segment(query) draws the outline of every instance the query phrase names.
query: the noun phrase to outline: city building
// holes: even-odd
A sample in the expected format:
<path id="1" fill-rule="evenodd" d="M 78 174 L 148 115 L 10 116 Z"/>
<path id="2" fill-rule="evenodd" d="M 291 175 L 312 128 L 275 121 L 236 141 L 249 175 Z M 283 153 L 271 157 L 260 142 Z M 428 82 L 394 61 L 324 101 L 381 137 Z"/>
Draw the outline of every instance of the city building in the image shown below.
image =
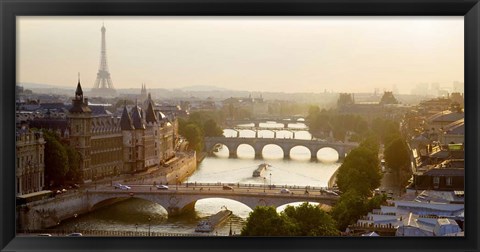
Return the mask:
<path id="1" fill-rule="evenodd" d="M 68 144 L 77 150 L 80 155 L 81 181 L 88 182 L 123 174 L 129 174 L 145 170 L 151 167 L 160 165 L 175 156 L 175 146 L 178 139 L 178 124 L 175 114 L 168 117 L 155 107 L 150 95 L 147 96 L 146 107 L 142 108 L 136 104 L 128 109 L 125 105 L 122 116 L 117 116 L 106 109 L 101 105 L 89 105 L 88 99 L 85 97 L 79 80 L 71 106 L 60 103 L 46 105 L 44 109 L 40 108 L 35 111 L 17 111 L 17 128 L 28 127 L 52 131 L 57 134 L 63 142 Z"/>
<path id="2" fill-rule="evenodd" d="M 16 195 L 18 196 L 41 191 L 44 186 L 44 173 L 45 169 L 44 164 L 44 155 L 45 141 L 42 132 L 29 129 L 25 125 L 16 131 Z"/>

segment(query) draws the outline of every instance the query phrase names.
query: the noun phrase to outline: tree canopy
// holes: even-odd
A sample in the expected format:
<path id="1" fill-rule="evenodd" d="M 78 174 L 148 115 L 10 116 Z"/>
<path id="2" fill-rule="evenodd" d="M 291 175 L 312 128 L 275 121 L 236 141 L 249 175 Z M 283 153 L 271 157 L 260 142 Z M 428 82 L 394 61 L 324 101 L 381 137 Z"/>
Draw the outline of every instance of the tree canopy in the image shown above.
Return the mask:
<path id="1" fill-rule="evenodd" d="M 45 150 L 44 152 L 45 156 L 44 160 L 45 164 L 45 175 L 47 179 L 48 183 L 52 182 L 56 184 L 61 184 L 65 180 L 65 176 L 69 169 L 69 165 L 68 154 L 66 149 L 59 141 L 54 133 L 49 131 L 44 131 L 45 146 Z"/>
<path id="2" fill-rule="evenodd" d="M 404 140 L 399 137 L 390 142 L 386 147 L 384 153 L 384 157 L 387 167 L 393 171 L 396 175 L 399 181 L 399 186 L 403 186 L 407 184 L 411 172 L 409 168 L 410 161 L 410 157 L 408 147 Z"/>
<path id="3" fill-rule="evenodd" d="M 243 228 L 241 234 L 244 236 L 334 236 L 339 234 L 335 222 L 330 215 L 316 206 L 304 202 L 302 205 L 296 207 L 292 206 L 288 206 L 283 212 L 278 213 L 274 207 L 269 207 L 261 206 L 257 207 L 252 211 L 247 219 L 247 223 Z"/>
<path id="4" fill-rule="evenodd" d="M 378 151 L 372 143 L 365 143 L 352 150 L 338 169 L 337 175 L 337 185 L 342 192 L 346 192 L 350 190 L 354 190 L 361 195 L 370 196 L 372 191 L 380 186 L 381 174 L 379 167 Z"/>
<path id="5" fill-rule="evenodd" d="M 350 225 L 355 223 L 358 219 L 365 215 L 374 209 L 379 207 L 386 202 L 386 195 L 377 195 L 371 198 L 362 195 L 354 190 L 350 190 L 342 194 L 339 200 L 334 207 L 331 213 L 334 220 L 336 221 L 338 229 L 343 231 Z"/>

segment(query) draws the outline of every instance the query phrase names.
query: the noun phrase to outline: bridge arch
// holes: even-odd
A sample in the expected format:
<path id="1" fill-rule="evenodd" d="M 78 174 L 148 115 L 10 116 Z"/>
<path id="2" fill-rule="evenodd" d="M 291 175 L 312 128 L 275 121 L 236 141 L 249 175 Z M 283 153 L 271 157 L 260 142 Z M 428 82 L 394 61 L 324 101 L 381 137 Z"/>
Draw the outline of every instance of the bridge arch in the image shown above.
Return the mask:
<path id="1" fill-rule="evenodd" d="M 286 155 L 286 151 L 283 147 L 279 145 L 274 143 L 269 143 L 271 144 L 266 144 L 262 146 L 257 155 L 258 156 L 270 158 L 283 157 Z M 271 153 L 273 153 L 273 155 L 264 155 L 263 150 L 264 152 L 265 148 L 269 148 L 271 149 Z M 281 154 L 280 152 L 281 150 Z M 279 155 L 276 155 L 277 154 Z"/>
<path id="2" fill-rule="evenodd" d="M 161 193 L 156 191 L 154 192 L 141 192 L 119 191 L 99 191 L 88 193 L 88 210 L 91 211 L 95 205 L 103 201 L 118 198 L 138 198 L 157 203 L 167 210 L 168 215 L 171 216 L 178 215 L 184 212 L 194 210 L 196 202 L 201 199 L 212 198 L 223 198 L 237 201 L 253 209 L 259 205 L 273 206 L 276 207 L 289 203 L 305 200 L 304 197 L 308 197 L 308 201 L 331 204 L 337 199 L 317 197 L 310 197 L 307 195 L 299 195 L 294 197 L 293 195 L 272 195 L 253 193 L 249 194 L 220 191 L 204 191 L 201 193 L 198 191 L 178 192 L 174 191 L 169 191 Z"/>
<path id="3" fill-rule="evenodd" d="M 241 144 L 250 144 L 255 150 L 256 157 L 262 156 L 262 152 L 264 147 L 271 144 L 277 145 L 283 150 L 284 158 L 289 158 L 290 149 L 297 145 L 301 145 L 309 148 L 312 158 L 317 158 L 317 153 L 321 148 L 329 147 L 337 151 L 338 155 L 338 161 L 342 161 L 350 150 L 358 146 L 358 144 L 356 143 L 328 142 L 323 140 L 287 139 L 257 138 L 236 138 L 214 137 L 205 138 L 205 147 L 207 152 L 211 152 L 215 144 L 220 143 L 228 147 L 231 157 L 235 157 L 237 148 Z"/>
<path id="4" fill-rule="evenodd" d="M 315 154 L 319 160 L 330 162 L 334 162 L 340 160 L 340 154 L 339 150 L 336 149 L 331 147 L 323 147 L 319 149 Z"/>
<path id="5" fill-rule="evenodd" d="M 289 157 L 292 157 L 292 154 L 298 158 L 303 159 L 312 159 L 310 158 L 314 155 L 310 152 L 312 151 L 307 147 L 303 145 L 294 145 L 296 146 L 292 146 L 289 151 Z M 301 155 L 305 153 L 307 155 Z M 307 152 L 309 153 L 306 153 Z"/>

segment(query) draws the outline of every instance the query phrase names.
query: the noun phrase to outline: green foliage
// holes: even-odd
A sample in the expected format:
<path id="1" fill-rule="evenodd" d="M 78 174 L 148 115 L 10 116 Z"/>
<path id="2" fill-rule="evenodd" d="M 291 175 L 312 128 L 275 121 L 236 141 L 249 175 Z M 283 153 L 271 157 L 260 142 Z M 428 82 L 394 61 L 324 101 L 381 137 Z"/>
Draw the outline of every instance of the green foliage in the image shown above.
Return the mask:
<path id="1" fill-rule="evenodd" d="M 210 119 L 206 121 L 205 122 L 203 127 L 205 134 L 205 136 L 208 137 L 214 137 L 221 136 L 223 135 L 223 131 L 221 127 L 219 127 L 219 126 L 215 120 L 211 119 Z"/>
<path id="2" fill-rule="evenodd" d="M 334 236 L 339 234 L 335 222 L 331 216 L 316 206 L 305 203 L 297 207 L 289 206 L 281 213 L 277 213 L 275 207 L 268 207 L 260 206 L 255 208 L 253 212 L 250 213 L 246 224 L 243 228 L 241 234 L 244 236 Z"/>
<path id="3" fill-rule="evenodd" d="M 335 140 L 344 141 L 347 131 L 353 132 L 357 135 L 349 140 L 361 140 L 366 133 L 368 133 L 369 128 L 367 122 L 361 117 L 357 115 L 353 115 L 349 114 L 345 115 L 339 114 L 333 111 L 329 111 L 323 110 L 320 111 L 318 107 L 312 106 L 309 110 L 308 116 L 310 133 L 317 137 L 327 137 L 332 131 Z"/>
<path id="4" fill-rule="evenodd" d="M 410 176 L 410 171 L 409 167 L 410 161 L 410 157 L 408 147 L 405 142 L 402 138 L 398 137 L 390 142 L 386 147 L 384 152 L 384 156 L 386 164 L 396 175 L 399 181 L 399 186 L 403 186 L 406 185 L 408 180 Z"/>
<path id="5" fill-rule="evenodd" d="M 292 220 L 296 227 L 295 234 L 297 236 L 335 236 L 340 234 L 336 228 L 336 224 L 332 217 L 324 211 L 318 207 L 307 203 L 303 203 L 303 204 L 297 207 L 289 206 L 284 210 L 284 215 L 288 218 Z"/>
<path id="6" fill-rule="evenodd" d="M 400 132 L 399 123 L 395 121 L 383 118 L 375 118 L 372 122 L 371 126 L 372 130 L 379 138 L 382 143 L 386 145 L 394 139 L 400 137 L 401 133 Z"/>
<path id="7" fill-rule="evenodd" d="M 189 116 L 188 120 L 180 118 L 178 120 L 178 124 L 179 134 L 186 138 L 189 143 L 189 149 L 194 150 L 198 152 L 202 151 L 204 143 L 204 137 L 219 136 L 223 136 L 223 131 L 217 122 L 224 121 L 224 114 L 220 111 L 198 111 L 193 113 Z"/>
<path id="8" fill-rule="evenodd" d="M 363 196 L 370 196 L 372 191 L 380 185 L 381 173 L 379 168 L 378 151 L 376 151 L 370 147 L 364 147 L 369 144 L 363 144 L 351 151 L 343 163 L 338 169 L 337 176 L 337 185 L 342 192 L 346 192 L 352 190 Z"/>
<path id="9" fill-rule="evenodd" d="M 66 175 L 66 178 L 72 181 L 79 181 L 81 177 L 80 163 L 81 161 L 80 153 L 72 147 L 67 145 L 65 148 L 67 153 L 69 165 L 69 169 Z"/>
<path id="10" fill-rule="evenodd" d="M 408 147 L 405 142 L 402 138 L 397 138 L 393 140 L 386 146 L 384 153 L 385 157 L 385 161 L 389 168 L 390 168 L 395 171 L 399 171 L 409 165 L 410 157 L 409 159 Z"/>
<path id="11" fill-rule="evenodd" d="M 331 213 L 334 220 L 336 221 L 338 229 L 343 231 L 350 225 L 355 223 L 361 217 L 366 215 L 374 209 L 379 209 L 381 205 L 386 203 L 387 198 L 385 194 L 379 195 L 369 198 L 359 194 L 355 190 L 351 190 L 341 195 L 339 200 L 336 204 Z"/>
<path id="12" fill-rule="evenodd" d="M 45 147 L 45 152 L 44 150 L 45 158 L 44 160 L 45 164 L 45 177 L 48 182 L 52 181 L 53 183 L 60 184 L 64 181 L 66 175 L 69 169 L 69 164 L 68 155 L 66 149 L 59 141 L 56 135 L 49 131 L 44 131 Z"/>
<path id="13" fill-rule="evenodd" d="M 295 233 L 291 231 L 296 230 L 296 226 L 292 223 L 284 216 L 279 215 L 274 207 L 258 206 L 249 215 L 247 219 L 246 223 L 242 229 L 241 234 L 243 236 L 291 236 Z"/>
<path id="14" fill-rule="evenodd" d="M 368 213 L 366 205 L 367 198 L 353 190 L 349 190 L 341 195 L 340 199 L 336 204 L 332 211 L 332 217 L 336 220 L 337 226 L 339 230 L 344 230 L 350 225 L 355 223 L 359 218 Z"/>
<path id="15" fill-rule="evenodd" d="M 203 137 L 204 135 L 201 129 L 197 124 L 193 123 L 189 123 L 184 127 L 182 127 L 183 131 L 179 133 L 182 135 L 186 138 L 189 143 L 189 149 L 192 150 L 199 152 L 203 149 Z"/>

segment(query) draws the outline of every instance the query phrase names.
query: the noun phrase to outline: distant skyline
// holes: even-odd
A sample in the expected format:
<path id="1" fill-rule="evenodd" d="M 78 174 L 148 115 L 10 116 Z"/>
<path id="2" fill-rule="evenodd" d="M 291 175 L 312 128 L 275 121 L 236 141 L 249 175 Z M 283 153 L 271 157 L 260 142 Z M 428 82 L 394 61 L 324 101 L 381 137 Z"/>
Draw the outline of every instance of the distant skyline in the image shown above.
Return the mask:
<path id="1" fill-rule="evenodd" d="M 401 93 L 409 93 L 421 83 L 438 83 L 442 87 L 452 87 L 455 81 L 464 82 L 464 17 L 17 17 L 17 82 L 41 83 L 64 87 L 75 86 L 77 79 L 77 72 L 81 73 L 82 88 L 88 91 L 93 87 L 100 61 L 101 26 L 105 24 L 108 65 L 115 88 L 140 88 L 142 83 L 146 83 L 147 89 L 162 88 L 171 89 L 192 86 L 213 86 L 234 90 L 269 92 L 372 92 L 377 87 L 379 91 L 396 89 Z"/>

